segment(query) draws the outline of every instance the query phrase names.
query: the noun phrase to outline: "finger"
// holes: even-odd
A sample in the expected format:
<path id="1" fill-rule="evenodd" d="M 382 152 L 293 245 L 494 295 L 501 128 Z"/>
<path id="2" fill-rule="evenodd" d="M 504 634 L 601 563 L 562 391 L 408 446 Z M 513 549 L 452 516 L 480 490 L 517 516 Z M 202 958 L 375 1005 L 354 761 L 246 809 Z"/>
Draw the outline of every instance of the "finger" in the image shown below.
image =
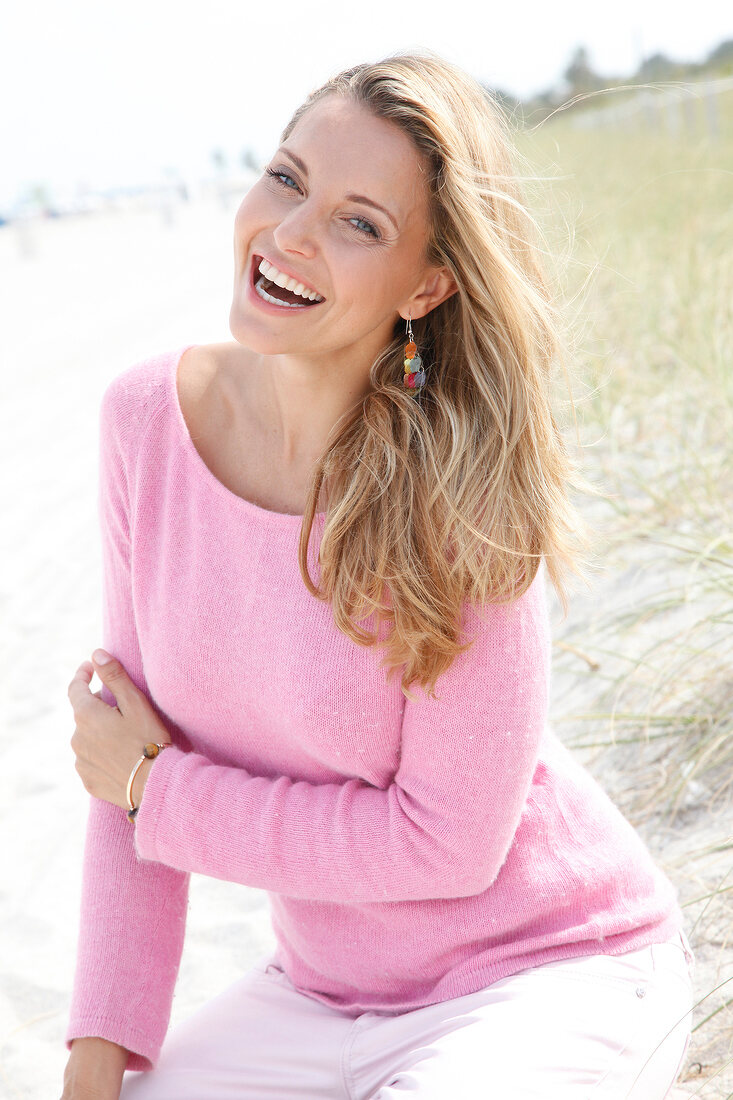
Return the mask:
<path id="1" fill-rule="evenodd" d="M 94 668 L 90 662 L 85 661 L 78 668 L 74 676 L 68 686 L 68 697 L 74 709 L 83 705 L 92 694 L 89 687 L 94 673 Z"/>
<path id="2" fill-rule="evenodd" d="M 98 690 L 98 691 L 91 693 L 93 697 L 97 698 L 107 706 L 109 710 L 114 710 L 120 714 L 119 707 L 107 704 L 103 697 L 103 693 L 102 689 Z"/>
<path id="3" fill-rule="evenodd" d="M 115 697 L 118 709 L 123 713 L 135 705 L 141 693 L 133 682 L 120 662 L 103 650 L 99 649 L 92 654 L 93 669 L 104 685 L 108 687 Z"/>

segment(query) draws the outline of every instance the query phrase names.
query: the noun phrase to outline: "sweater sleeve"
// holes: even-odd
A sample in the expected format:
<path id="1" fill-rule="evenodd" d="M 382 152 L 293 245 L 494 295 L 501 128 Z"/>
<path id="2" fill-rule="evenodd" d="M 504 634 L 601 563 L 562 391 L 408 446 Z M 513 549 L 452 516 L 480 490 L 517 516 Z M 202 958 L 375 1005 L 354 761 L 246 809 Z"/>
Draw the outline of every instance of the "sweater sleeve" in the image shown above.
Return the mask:
<path id="1" fill-rule="evenodd" d="M 464 624 L 473 642 L 436 682 L 436 700 L 421 692 L 404 706 L 399 769 L 386 790 L 357 779 L 319 784 L 282 777 L 255 776 L 240 768 L 216 765 L 200 754 L 171 749 L 157 759 L 147 780 L 135 826 L 136 848 L 141 858 L 303 899 L 359 903 L 459 897 L 482 893 L 496 878 L 514 839 L 535 770 L 548 709 L 550 644 L 542 569 L 531 586 L 510 604 L 467 610 Z"/>
<path id="2" fill-rule="evenodd" d="M 167 1027 L 184 938 L 189 876 L 166 865 L 138 860 L 134 847 L 134 829 L 118 806 L 91 797 L 83 864 L 81 912 L 74 988 L 66 1041 L 68 1047 L 74 1038 L 96 1036 L 118 1043 L 130 1051 L 127 1069 L 149 1070 L 157 1058 Z M 129 464 L 124 455 L 123 435 L 130 422 L 117 398 L 120 388 L 118 380 L 104 394 L 100 417 L 99 516 L 101 529 L 103 572 L 103 647 L 120 660 L 139 689 L 149 696 L 137 636 L 131 590 L 131 550 L 128 489 Z M 101 698 L 115 706 L 114 697 L 105 686 Z"/>

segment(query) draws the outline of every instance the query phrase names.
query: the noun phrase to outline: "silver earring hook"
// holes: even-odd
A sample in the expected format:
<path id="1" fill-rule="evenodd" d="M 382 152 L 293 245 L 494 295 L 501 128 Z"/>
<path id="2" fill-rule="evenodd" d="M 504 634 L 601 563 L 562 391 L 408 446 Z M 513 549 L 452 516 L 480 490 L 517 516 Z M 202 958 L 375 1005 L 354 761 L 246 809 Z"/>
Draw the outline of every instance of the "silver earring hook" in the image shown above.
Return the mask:
<path id="1" fill-rule="evenodd" d="M 413 334 L 411 324 L 411 314 L 408 314 L 407 325 L 407 334 L 410 340 L 413 341 Z"/>

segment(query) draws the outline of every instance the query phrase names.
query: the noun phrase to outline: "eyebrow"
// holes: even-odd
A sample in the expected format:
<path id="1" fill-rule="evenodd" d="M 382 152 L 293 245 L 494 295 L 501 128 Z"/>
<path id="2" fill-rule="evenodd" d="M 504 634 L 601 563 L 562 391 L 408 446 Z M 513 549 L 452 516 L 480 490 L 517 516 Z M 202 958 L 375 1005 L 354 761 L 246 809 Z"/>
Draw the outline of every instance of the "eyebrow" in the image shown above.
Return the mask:
<path id="1" fill-rule="evenodd" d="M 399 232 L 399 227 L 394 217 L 390 211 L 373 200 L 365 196 L 353 193 L 348 193 L 345 197 L 349 200 L 371 207 L 381 212 L 389 218 L 397 231 Z M 280 147 L 280 151 L 285 153 L 293 161 L 306 178 L 308 175 L 308 170 L 302 159 L 295 154 L 284 145 Z"/>

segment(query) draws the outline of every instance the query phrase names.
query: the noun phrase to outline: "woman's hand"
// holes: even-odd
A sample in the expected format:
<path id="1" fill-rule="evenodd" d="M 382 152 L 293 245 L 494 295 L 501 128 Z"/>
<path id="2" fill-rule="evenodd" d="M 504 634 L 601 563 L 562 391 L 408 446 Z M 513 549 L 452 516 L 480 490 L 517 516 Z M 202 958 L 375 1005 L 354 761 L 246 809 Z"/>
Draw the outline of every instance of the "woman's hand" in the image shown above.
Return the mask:
<path id="1" fill-rule="evenodd" d="M 142 754 L 145 743 L 169 743 L 170 736 L 147 699 L 133 683 L 120 663 L 102 650 L 95 650 L 90 661 L 82 662 L 69 685 L 68 694 L 74 713 L 76 727 L 70 744 L 76 756 L 76 768 L 87 791 L 95 797 L 127 809 L 126 787 L 132 770 Z M 134 782 L 133 801 L 138 806 L 153 760 L 146 760 L 138 772 Z M 94 672 L 115 696 L 117 707 L 110 706 L 101 699 L 101 692 L 92 693 L 90 686 Z"/>

